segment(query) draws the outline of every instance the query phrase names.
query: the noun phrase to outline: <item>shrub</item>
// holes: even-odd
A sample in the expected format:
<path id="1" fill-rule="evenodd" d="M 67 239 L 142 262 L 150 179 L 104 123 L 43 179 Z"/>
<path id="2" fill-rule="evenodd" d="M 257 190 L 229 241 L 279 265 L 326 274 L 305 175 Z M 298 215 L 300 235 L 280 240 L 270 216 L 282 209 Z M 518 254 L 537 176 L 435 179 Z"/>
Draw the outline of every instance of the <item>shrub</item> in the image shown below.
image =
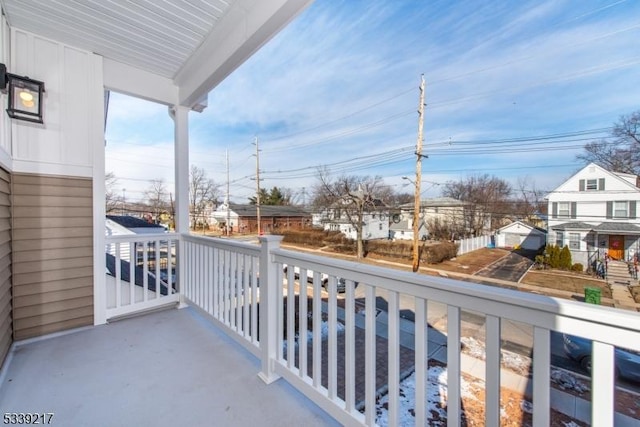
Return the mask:
<path id="1" fill-rule="evenodd" d="M 559 259 L 559 268 L 566 270 L 570 270 L 572 267 L 572 259 L 570 251 L 568 247 L 569 246 L 564 246 L 560 252 Z"/>
<path id="2" fill-rule="evenodd" d="M 572 265 L 571 270 L 577 272 L 582 272 L 584 271 L 584 267 L 583 264 L 579 263 L 576 263 Z"/>
<path id="3" fill-rule="evenodd" d="M 435 245 L 423 246 L 420 252 L 420 259 L 426 262 L 432 264 L 440 263 L 446 260 L 456 257 L 458 250 L 458 244 L 451 242 L 441 242 Z"/>

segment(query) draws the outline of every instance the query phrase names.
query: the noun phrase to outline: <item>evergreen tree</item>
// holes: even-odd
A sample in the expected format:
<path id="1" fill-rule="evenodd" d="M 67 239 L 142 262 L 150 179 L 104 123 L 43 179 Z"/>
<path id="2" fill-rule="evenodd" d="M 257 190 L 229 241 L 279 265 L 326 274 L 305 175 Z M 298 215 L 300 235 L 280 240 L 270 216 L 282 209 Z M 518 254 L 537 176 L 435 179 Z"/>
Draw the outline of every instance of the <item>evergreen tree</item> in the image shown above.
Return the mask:
<path id="1" fill-rule="evenodd" d="M 561 269 L 570 270 L 572 266 L 572 259 L 570 251 L 568 246 L 564 246 L 560 252 L 559 257 L 559 266 Z"/>

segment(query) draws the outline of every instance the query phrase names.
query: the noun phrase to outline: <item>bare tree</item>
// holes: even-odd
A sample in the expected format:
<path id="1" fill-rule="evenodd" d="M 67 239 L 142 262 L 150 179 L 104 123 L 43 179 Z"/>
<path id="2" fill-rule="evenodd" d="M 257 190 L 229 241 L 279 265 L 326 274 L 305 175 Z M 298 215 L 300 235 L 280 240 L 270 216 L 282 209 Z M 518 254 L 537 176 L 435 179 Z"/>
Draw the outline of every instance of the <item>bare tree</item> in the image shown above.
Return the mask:
<path id="1" fill-rule="evenodd" d="M 158 223 L 160 219 L 161 214 L 168 209 L 168 193 L 165 185 L 163 179 L 153 179 L 145 192 L 145 196 L 153 214 L 155 222 Z"/>
<path id="2" fill-rule="evenodd" d="M 363 238 L 363 222 L 365 213 L 375 211 L 379 201 L 378 194 L 384 195 L 388 190 L 381 177 L 359 176 L 341 176 L 336 179 L 332 178 L 326 168 L 319 168 L 317 177 L 319 182 L 313 188 L 313 199 L 312 206 L 318 209 L 331 207 L 334 213 L 334 218 L 346 219 L 356 231 L 357 258 L 362 259 L 364 253 Z"/>
<path id="3" fill-rule="evenodd" d="M 445 184 L 441 195 L 470 203 L 469 207 L 465 209 L 465 227 L 474 235 L 480 235 L 488 224 L 493 229 L 498 227 L 508 210 L 509 198 L 512 191 L 511 186 L 505 181 L 497 177 L 486 174 L 482 175 L 470 176 L 463 180 L 457 181 L 450 181 Z"/>
<path id="4" fill-rule="evenodd" d="M 583 153 L 577 155 L 576 159 L 589 163 L 593 162 L 611 171 L 625 173 L 640 174 L 640 110 L 625 116 L 621 116 L 618 121 L 612 128 L 610 138 L 593 141 L 585 145 Z"/>
<path id="5" fill-rule="evenodd" d="M 204 224 L 206 222 L 205 215 L 207 205 L 217 203 L 220 196 L 220 185 L 216 184 L 213 179 L 208 178 L 205 171 L 193 164 L 190 170 L 190 185 L 189 190 L 190 212 L 193 219 L 193 228 L 200 222 Z"/>
<path id="6" fill-rule="evenodd" d="M 518 178 L 517 185 L 517 198 L 514 202 L 513 211 L 519 218 L 531 223 L 535 223 L 536 217 L 538 214 L 546 212 L 547 204 L 544 199 L 546 192 L 536 188 L 535 182 L 529 177 L 529 176 Z"/>
<path id="7" fill-rule="evenodd" d="M 107 214 L 114 213 L 117 209 L 123 202 L 122 198 L 118 190 L 116 190 L 116 185 L 118 184 L 118 180 L 113 172 L 109 172 L 105 174 L 105 209 Z"/>

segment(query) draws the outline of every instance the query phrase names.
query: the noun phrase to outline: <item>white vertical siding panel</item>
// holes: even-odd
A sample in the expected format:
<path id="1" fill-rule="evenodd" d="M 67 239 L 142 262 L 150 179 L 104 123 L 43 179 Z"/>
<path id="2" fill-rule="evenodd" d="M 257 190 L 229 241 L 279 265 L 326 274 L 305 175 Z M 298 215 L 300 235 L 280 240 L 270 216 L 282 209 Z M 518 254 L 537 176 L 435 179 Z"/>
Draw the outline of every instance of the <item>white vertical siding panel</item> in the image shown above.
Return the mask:
<path id="1" fill-rule="evenodd" d="M 62 53 L 62 62 L 63 70 L 59 92 L 65 96 L 61 102 L 61 129 L 65 141 L 89 141 L 91 137 L 91 122 L 86 115 L 90 112 L 86 105 L 87 94 L 91 87 L 91 75 L 88 53 L 64 45 L 61 47 Z M 65 163 L 87 165 L 91 164 L 91 144 L 82 144 L 76 143 L 72 144 L 64 143 L 61 148 L 61 161 Z"/>

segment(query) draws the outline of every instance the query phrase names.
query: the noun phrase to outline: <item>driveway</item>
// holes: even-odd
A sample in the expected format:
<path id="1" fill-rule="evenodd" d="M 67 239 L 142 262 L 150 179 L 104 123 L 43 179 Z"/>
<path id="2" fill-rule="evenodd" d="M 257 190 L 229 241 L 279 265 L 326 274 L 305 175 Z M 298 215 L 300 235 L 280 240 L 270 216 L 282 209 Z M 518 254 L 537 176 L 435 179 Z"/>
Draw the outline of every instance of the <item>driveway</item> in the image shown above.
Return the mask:
<path id="1" fill-rule="evenodd" d="M 534 263 L 534 259 L 537 251 L 529 250 L 517 250 L 509 253 L 502 258 L 486 267 L 476 273 L 476 276 L 486 277 L 496 279 L 518 282 L 522 276 L 526 273 L 530 266 Z"/>

